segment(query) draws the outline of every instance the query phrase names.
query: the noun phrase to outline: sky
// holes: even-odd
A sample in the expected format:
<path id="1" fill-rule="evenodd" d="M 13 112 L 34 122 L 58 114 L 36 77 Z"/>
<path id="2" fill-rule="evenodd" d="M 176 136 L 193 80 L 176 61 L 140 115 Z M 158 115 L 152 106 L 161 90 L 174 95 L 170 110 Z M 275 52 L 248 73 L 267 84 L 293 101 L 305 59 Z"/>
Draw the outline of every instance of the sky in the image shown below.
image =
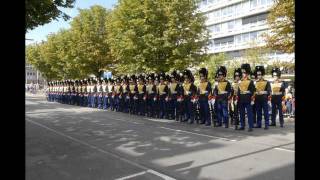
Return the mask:
<path id="1" fill-rule="evenodd" d="M 72 18 L 78 15 L 78 8 L 83 9 L 87 9 L 94 5 L 100 5 L 108 9 L 111 9 L 117 4 L 118 0 L 76 0 L 75 5 L 74 3 L 74 8 L 58 8 L 67 14 L 72 17 L 67 21 L 65 21 L 61 18 L 57 19 L 59 20 L 54 20 L 47 24 L 38 27 L 32 30 L 29 30 L 25 37 L 27 39 L 33 39 L 31 40 L 26 40 L 25 43 L 27 45 L 33 43 L 38 43 L 47 39 L 48 38 L 45 37 L 51 33 L 59 32 L 58 31 L 63 28 L 66 29 L 71 28 L 69 24 L 72 20 Z"/>

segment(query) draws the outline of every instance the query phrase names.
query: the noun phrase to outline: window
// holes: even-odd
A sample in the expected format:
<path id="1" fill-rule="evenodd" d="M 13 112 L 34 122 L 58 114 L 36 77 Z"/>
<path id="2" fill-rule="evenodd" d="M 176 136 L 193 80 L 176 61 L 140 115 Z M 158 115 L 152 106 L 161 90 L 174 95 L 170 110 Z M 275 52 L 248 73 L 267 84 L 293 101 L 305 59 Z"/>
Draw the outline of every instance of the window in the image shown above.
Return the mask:
<path id="1" fill-rule="evenodd" d="M 224 8 L 220 11 L 222 11 L 221 14 L 222 12 L 222 16 L 227 16 L 228 11 L 227 13 L 228 9 L 226 8 Z"/>
<path id="2" fill-rule="evenodd" d="M 267 4 L 267 0 L 261 0 L 261 2 L 260 2 L 262 6 L 265 6 Z"/>
<path id="3" fill-rule="evenodd" d="M 242 13 L 242 4 L 240 3 L 236 5 L 235 6 L 235 14 L 238 15 Z"/>
<path id="4" fill-rule="evenodd" d="M 216 33 L 220 32 L 220 28 L 221 24 L 218 24 L 214 26 L 214 32 Z"/>
<path id="5" fill-rule="evenodd" d="M 241 42 L 241 33 L 240 35 L 236 35 L 235 38 L 235 42 L 236 44 L 240 44 Z"/>
<path id="6" fill-rule="evenodd" d="M 250 32 L 250 39 L 251 41 L 255 41 L 257 38 L 257 32 Z"/>
<path id="7" fill-rule="evenodd" d="M 228 24 L 228 30 L 232 30 L 234 27 L 234 21 L 230 21 L 226 24 Z"/>
<path id="8" fill-rule="evenodd" d="M 249 33 L 244 33 L 246 34 L 243 34 L 242 38 L 242 42 L 245 43 L 249 41 Z"/>
<path id="9" fill-rule="evenodd" d="M 250 8 L 252 9 L 256 7 L 257 7 L 257 0 L 250 0 Z"/>

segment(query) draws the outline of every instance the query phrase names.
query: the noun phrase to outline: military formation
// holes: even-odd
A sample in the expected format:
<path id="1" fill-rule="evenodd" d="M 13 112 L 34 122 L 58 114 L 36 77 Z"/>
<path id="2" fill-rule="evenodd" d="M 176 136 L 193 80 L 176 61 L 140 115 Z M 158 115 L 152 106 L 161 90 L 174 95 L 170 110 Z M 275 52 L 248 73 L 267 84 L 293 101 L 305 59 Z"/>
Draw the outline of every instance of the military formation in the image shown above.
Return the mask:
<path id="1" fill-rule="evenodd" d="M 169 73 L 162 72 L 158 74 L 154 73 L 125 76 L 113 78 L 92 78 L 80 80 L 75 80 L 53 81 L 48 83 L 48 90 L 47 97 L 48 101 L 80 106 L 114 111 L 155 118 L 166 119 L 170 119 L 191 124 L 195 123 L 207 126 L 222 127 L 228 128 L 230 125 L 235 127 L 235 130 L 244 130 L 247 124 L 249 132 L 256 128 L 262 128 L 262 115 L 264 118 L 264 129 L 268 129 L 271 126 L 276 126 L 276 116 L 279 114 L 280 127 L 284 127 L 283 113 L 282 108 L 284 101 L 285 86 L 284 82 L 280 80 L 281 74 L 279 68 L 272 68 L 272 75 L 274 81 L 270 82 L 264 79 L 265 71 L 264 66 L 258 66 L 252 71 L 249 64 L 242 64 L 241 67 L 234 70 L 234 78 L 233 82 L 229 82 L 226 78 L 227 74 L 227 70 L 225 66 L 219 66 L 215 75 L 215 81 L 213 84 L 208 81 L 208 70 L 202 67 L 199 71 L 200 82 L 196 85 L 194 77 L 191 71 L 187 69 L 182 72 L 176 71 Z M 271 125 L 268 108 L 270 105 L 272 108 Z"/>

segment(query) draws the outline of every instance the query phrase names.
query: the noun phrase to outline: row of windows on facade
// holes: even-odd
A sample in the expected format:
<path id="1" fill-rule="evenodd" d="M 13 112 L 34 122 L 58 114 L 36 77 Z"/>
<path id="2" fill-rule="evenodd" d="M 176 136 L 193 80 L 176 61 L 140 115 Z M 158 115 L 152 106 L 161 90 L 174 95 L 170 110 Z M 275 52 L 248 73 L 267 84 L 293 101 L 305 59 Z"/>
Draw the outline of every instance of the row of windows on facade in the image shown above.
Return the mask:
<path id="1" fill-rule="evenodd" d="M 245 17 L 244 18 L 236 19 L 222 23 L 209 26 L 208 27 L 209 31 L 213 33 L 226 32 L 234 30 L 239 30 L 249 28 L 251 28 L 255 26 L 261 26 L 266 24 L 266 21 L 268 13 L 262 13 L 257 15 Z"/>
<path id="2" fill-rule="evenodd" d="M 250 12 L 251 10 L 256 8 L 269 6 L 273 4 L 273 1 L 271 0 L 252 0 L 248 1 L 245 1 L 225 7 L 221 8 L 211 11 L 207 12 L 206 15 L 208 19 L 208 21 L 215 21 L 223 19 L 221 18 L 236 16 L 241 15 L 245 13 Z"/>
<path id="3" fill-rule="evenodd" d="M 27 72 L 27 76 L 36 76 L 36 72 Z M 39 75 L 40 77 L 40 74 Z"/>
<path id="4" fill-rule="evenodd" d="M 291 55 L 284 53 L 276 51 L 272 51 L 274 52 L 264 53 L 260 55 L 266 57 L 273 59 L 271 58 L 290 58 L 289 56 Z M 245 54 L 245 50 L 235 50 L 237 51 L 232 51 L 226 52 L 226 54 L 228 57 L 235 58 L 243 57 Z"/>
<path id="5" fill-rule="evenodd" d="M 209 48 L 216 48 L 233 45 L 235 46 L 239 45 L 243 45 L 254 41 L 255 42 L 259 44 L 260 43 L 264 42 L 263 39 L 265 39 L 261 36 L 268 31 L 265 30 L 261 30 L 263 31 L 256 31 L 234 35 L 226 37 L 213 39 L 211 40 Z"/>

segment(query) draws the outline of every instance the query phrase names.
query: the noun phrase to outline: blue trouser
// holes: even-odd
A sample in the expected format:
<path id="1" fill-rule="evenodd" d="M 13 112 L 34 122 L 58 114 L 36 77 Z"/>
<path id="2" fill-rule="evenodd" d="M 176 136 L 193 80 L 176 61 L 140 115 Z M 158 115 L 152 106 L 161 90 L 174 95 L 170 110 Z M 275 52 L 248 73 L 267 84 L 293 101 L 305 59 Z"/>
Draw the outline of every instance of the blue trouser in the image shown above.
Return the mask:
<path id="1" fill-rule="evenodd" d="M 128 113 L 129 112 L 129 108 L 130 98 L 129 99 L 127 95 L 126 95 L 124 96 L 123 97 L 123 112 Z"/>
<path id="2" fill-rule="evenodd" d="M 87 107 L 92 107 L 91 104 L 91 97 L 93 97 L 89 94 L 88 93 L 87 102 Z"/>
<path id="3" fill-rule="evenodd" d="M 83 95 L 80 95 L 78 96 L 79 100 L 79 106 L 83 106 Z"/>
<path id="4" fill-rule="evenodd" d="M 145 100 L 143 99 L 144 95 L 140 95 L 139 93 L 137 103 L 138 103 L 137 110 L 140 115 L 145 115 Z"/>
<path id="5" fill-rule="evenodd" d="M 223 100 L 218 100 L 216 101 L 217 105 L 217 121 L 219 125 L 222 125 L 222 121 L 225 125 L 226 126 L 228 126 L 228 102 Z"/>
<path id="6" fill-rule="evenodd" d="M 184 115 L 184 101 L 179 101 L 181 102 L 177 101 L 177 105 L 176 114 L 178 121 L 181 117 L 182 119 Z"/>
<path id="7" fill-rule="evenodd" d="M 96 101 L 97 97 L 94 93 L 91 97 L 91 107 L 94 108 L 96 107 L 96 105 L 97 99 Z"/>
<path id="8" fill-rule="evenodd" d="M 119 97 L 117 94 L 115 97 L 114 95 L 113 102 L 113 109 L 116 109 L 114 110 L 119 111 Z"/>
<path id="9" fill-rule="evenodd" d="M 176 112 L 177 108 L 177 101 L 176 97 L 174 97 L 169 101 L 168 106 L 169 104 L 168 110 L 169 108 L 168 112 L 169 116 L 170 114 L 173 119 L 174 117 L 175 119 L 176 115 L 177 110 Z"/>
<path id="10" fill-rule="evenodd" d="M 129 103 L 129 111 L 131 114 L 135 114 L 135 103 L 134 105 L 135 101 L 133 97 L 134 96 L 130 96 Z"/>
<path id="11" fill-rule="evenodd" d="M 108 109 L 109 107 L 109 101 L 108 103 L 109 98 L 106 94 L 104 97 L 103 95 L 103 109 Z"/>
<path id="12" fill-rule="evenodd" d="M 166 110 L 167 106 L 166 108 L 166 102 L 164 97 L 160 97 L 159 102 L 160 112 L 159 113 L 159 117 L 162 118 L 165 116 L 167 116 Z"/>
<path id="13" fill-rule="evenodd" d="M 272 124 L 276 124 L 276 116 L 279 111 L 279 117 L 280 125 L 283 125 L 284 123 L 283 117 L 282 106 L 282 102 L 280 101 L 274 101 L 276 102 L 272 102 L 272 114 L 271 118 Z"/>
<path id="14" fill-rule="evenodd" d="M 184 100 L 185 117 L 185 120 L 189 120 L 189 118 L 192 123 L 194 120 L 194 115 L 193 104 L 190 99 L 191 98 L 188 98 Z"/>
<path id="15" fill-rule="evenodd" d="M 210 125 L 211 123 L 209 116 L 209 107 L 208 100 L 204 98 L 200 98 L 199 100 L 200 108 L 200 117 L 201 123 L 206 123 L 206 125 Z"/>
<path id="16" fill-rule="evenodd" d="M 123 95 L 119 96 L 119 111 L 122 112 L 123 112 L 124 106 L 124 100 L 125 96 L 121 96 Z"/>
<path id="17" fill-rule="evenodd" d="M 99 95 L 98 97 L 97 95 L 97 98 L 98 108 L 101 109 L 103 108 L 103 97 Z"/>
<path id="18" fill-rule="evenodd" d="M 247 112 L 249 128 L 253 128 L 253 122 L 252 105 L 249 103 L 251 102 L 239 102 L 240 116 L 240 127 L 243 128 L 244 128 L 245 118 L 245 109 Z"/>
<path id="19" fill-rule="evenodd" d="M 115 106 L 115 101 L 113 100 L 115 100 L 114 96 L 110 95 L 109 98 L 110 109 L 113 110 L 114 110 Z"/>
<path id="20" fill-rule="evenodd" d="M 257 126 L 261 127 L 262 117 L 262 109 L 263 111 L 265 123 L 265 127 L 268 127 L 269 125 L 269 116 L 268 107 L 268 103 L 265 99 L 265 101 L 257 101 L 255 102 L 256 106 L 257 116 Z"/>
<path id="21" fill-rule="evenodd" d="M 153 114 L 153 104 L 154 100 L 153 102 L 153 96 L 151 96 L 147 98 L 146 106 L 147 108 L 147 114 L 150 116 L 154 115 Z"/>
<path id="22" fill-rule="evenodd" d="M 254 124 L 257 123 L 257 117 L 256 104 L 253 104 L 252 107 L 253 118 L 253 122 Z"/>

